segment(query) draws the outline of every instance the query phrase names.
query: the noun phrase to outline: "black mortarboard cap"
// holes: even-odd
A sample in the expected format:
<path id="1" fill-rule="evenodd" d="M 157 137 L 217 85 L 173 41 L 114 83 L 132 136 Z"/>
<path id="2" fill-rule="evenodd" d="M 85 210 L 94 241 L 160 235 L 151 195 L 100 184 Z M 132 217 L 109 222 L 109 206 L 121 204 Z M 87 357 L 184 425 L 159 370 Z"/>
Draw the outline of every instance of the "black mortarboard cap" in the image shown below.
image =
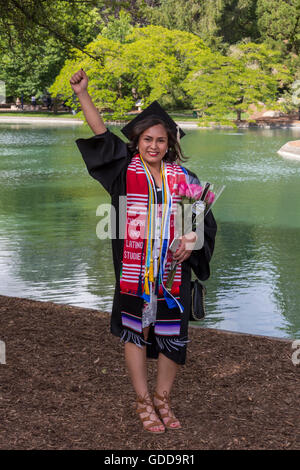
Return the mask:
<path id="1" fill-rule="evenodd" d="M 157 101 L 153 101 L 152 103 L 137 116 L 132 120 L 124 127 L 121 130 L 124 135 L 130 140 L 133 128 L 137 123 L 150 116 L 154 116 L 164 121 L 168 126 L 176 139 L 177 137 L 177 129 L 179 129 L 180 137 L 181 138 L 186 134 L 182 130 L 174 121 L 164 110 Z"/>

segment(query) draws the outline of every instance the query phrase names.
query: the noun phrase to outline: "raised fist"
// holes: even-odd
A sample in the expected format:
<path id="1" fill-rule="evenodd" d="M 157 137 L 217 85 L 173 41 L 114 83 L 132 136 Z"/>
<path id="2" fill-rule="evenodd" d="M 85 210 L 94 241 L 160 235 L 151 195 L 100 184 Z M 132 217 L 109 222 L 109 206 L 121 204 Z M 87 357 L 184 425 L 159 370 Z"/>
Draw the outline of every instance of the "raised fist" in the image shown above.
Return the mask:
<path id="1" fill-rule="evenodd" d="M 83 70 L 84 69 L 80 69 L 79 71 L 74 74 L 73 75 L 70 80 L 70 83 L 72 88 L 76 95 L 77 95 L 86 90 L 88 85 L 88 78 L 86 74 Z"/>

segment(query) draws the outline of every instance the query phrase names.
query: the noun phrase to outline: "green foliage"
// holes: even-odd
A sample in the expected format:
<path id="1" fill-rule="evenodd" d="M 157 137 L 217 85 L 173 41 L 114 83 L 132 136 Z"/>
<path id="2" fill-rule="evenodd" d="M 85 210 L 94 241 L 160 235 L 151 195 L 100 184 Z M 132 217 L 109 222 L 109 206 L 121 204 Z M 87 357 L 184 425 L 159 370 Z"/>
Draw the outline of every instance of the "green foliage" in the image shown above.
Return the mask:
<path id="1" fill-rule="evenodd" d="M 218 34 L 222 37 L 222 41 L 229 44 L 234 44 L 245 39 L 246 38 L 257 39 L 259 36 L 257 25 L 257 15 L 256 8 L 257 0 L 224 0 L 220 1 L 217 1 L 218 7 L 215 13 L 215 18 Z"/>
<path id="2" fill-rule="evenodd" d="M 126 36 L 126 44 L 99 35 L 97 39 L 88 45 L 85 49 L 92 55 L 96 54 L 104 57 L 103 63 L 97 62 L 80 52 L 74 59 L 68 61 L 55 81 L 50 91 L 72 101 L 69 77 L 82 66 L 90 78 L 89 87 L 90 93 L 99 110 L 114 110 L 114 118 L 119 118 L 132 108 L 137 98 L 142 99 L 144 107 L 154 100 L 159 100 L 163 106 L 170 108 L 181 108 L 193 106 L 199 111 L 202 122 L 213 121 L 227 124 L 232 120 L 226 117 L 230 111 L 237 113 L 237 117 L 247 110 L 250 104 L 263 102 L 279 109 L 282 105 L 277 102 L 280 89 L 288 89 L 293 79 L 290 70 L 280 62 L 281 58 L 279 51 L 270 50 L 263 44 L 249 43 L 231 47 L 227 56 L 212 51 L 195 35 L 181 31 L 171 30 L 158 26 L 150 26 L 142 28 L 134 28 L 130 34 Z"/>
<path id="3" fill-rule="evenodd" d="M 97 26 L 98 16 L 97 10 L 88 8 L 80 5 L 74 7 L 79 16 L 75 17 L 71 5 L 64 5 L 65 2 L 45 2 L 42 9 L 35 12 L 33 7 L 40 2 L 28 1 L 19 4 L 25 9 L 25 13 L 30 16 L 31 20 L 26 20 L 25 14 L 21 15 L 16 9 L 5 9 L 6 16 L 15 14 L 15 19 L 11 18 L 12 23 L 9 31 L 4 30 L 0 19 L 0 42 L 1 60 L 0 79 L 6 82 L 7 96 L 20 97 L 23 93 L 25 101 L 33 94 L 38 96 L 43 94 L 54 80 L 67 58 L 74 54 L 69 45 L 74 41 L 82 47 L 89 43 L 94 36 L 95 31 L 100 30 Z M 58 34 L 50 34 L 46 28 L 38 24 L 42 22 L 51 26 L 55 17 Z M 61 40 L 63 33 L 68 36 L 68 43 Z M 43 13 L 51 13 L 53 18 L 44 18 Z M 60 30 L 63 23 L 64 33 Z M 5 17 L 2 16 L 2 23 Z M 33 24 L 34 20 L 38 22 Z"/>
<path id="4" fill-rule="evenodd" d="M 71 88 L 69 82 L 71 75 L 81 67 L 85 70 L 89 77 L 89 91 L 97 107 L 101 110 L 110 109 L 114 111 L 114 118 L 119 118 L 132 108 L 137 99 L 141 99 L 145 106 L 155 99 L 159 100 L 163 105 L 167 104 L 174 107 L 185 107 L 190 104 L 189 99 L 182 86 L 183 81 L 186 75 L 197 62 L 197 57 L 208 49 L 198 37 L 182 31 L 173 31 L 157 26 L 149 26 L 144 28 L 134 28 L 131 34 L 126 37 L 126 43 L 115 41 L 99 35 L 96 40 L 89 44 L 85 49 L 92 55 L 97 54 L 103 56 L 103 62 L 95 61 L 89 57 L 79 52 L 73 60 L 68 60 L 50 90 L 52 94 L 56 95 L 60 94 L 64 99 L 68 98 L 72 103 Z"/>
<path id="5" fill-rule="evenodd" d="M 212 48 L 222 50 L 223 46 L 222 43 L 232 44 L 241 40 L 246 37 L 256 38 L 258 35 L 256 21 L 256 4 L 257 0 L 208 0 L 204 1 L 194 0 L 187 0 L 183 1 L 173 0 L 162 0 L 159 2 L 151 2 L 151 6 L 146 0 L 140 0 L 140 7 L 143 12 L 145 18 L 154 24 L 161 25 L 168 28 L 188 31 L 198 35 Z"/>
<path id="6" fill-rule="evenodd" d="M 99 22 L 98 10 L 94 6 L 106 3 L 103 1 L 95 1 L 79 2 L 75 0 L 0 0 L 0 8 L 1 12 L 0 23 L 0 46 L 3 52 L 7 50 L 13 51 L 17 45 L 25 50 L 33 44 L 38 44 L 43 40 L 50 37 L 55 38 L 66 49 L 73 47 L 81 48 L 91 41 L 96 31 L 100 32 L 96 24 L 97 18 Z"/>
<path id="7" fill-rule="evenodd" d="M 290 0 L 90 0 L 0 0 L 0 49 L 1 57 L 0 80 L 6 81 L 7 95 L 29 97 L 33 93 L 37 96 L 50 89 L 54 95 L 66 99 L 73 108 L 79 110 L 77 99 L 73 96 L 69 81 L 72 74 L 82 66 L 90 77 L 89 90 L 99 110 L 113 110 L 116 118 L 121 117 L 134 106 L 137 99 L 142 99 L 144 106 L 156 98 L 168 109 L 196 107 L 202 114 L 202 119 L 229 120 L 229 112 L 236 112 L 239 116 L 251 102 L 263 101 L 287 111 L 294 108 L 292 82 L 299 77 L 300 63 L 299 55 L 300 35 L 300 0 Z"/>
<path id="8" fill-rule="evenodd" d="M 101 34 L 109 39 L 117 41 L 121 43 L 125 43 L 128 35 L 132 32 L 133 28 L 131 24 L 132 19 L 130 14 L 121 9 L 119 15 L 119 19 L 112 16 L 109 17 L 109 21 L 106 26 L 102 28 Z"/>
<path id="9" fill-rule="evenodd" d="M 187 31 L 192 31 L 196 24 L 196 18 L 205 12 L 203 2 L 198 2 L 194 0 L 186 0 L 182 2 L 175 0 L 162 0 L 159 2 L 151 2 L 151 6 L 148 2 L 141 0 L 139 3 L 140 10 L 150 23 L 160 25 L 170 29 L 175 29 Z"/>
<path id="10" fill-rule="evenodd" d="M 195 0 L 162 0 L 158 1 L 138 0 L 139 8 L 146 21 L 172 29 L 184 30 L 199 35 L 212 49 L 224 52 L 226 47 L 243 41 L 268 42 L 269 46 L 287 52 L 299 53 L 300 39 L 300 0 L 207 0 L 203 1 Z"/>
<path id="11" fill-rule="evenodd" d="M 282 64 L 281 55 L 279 51 L 267 47 L 265 43 L 257 44 L 249 42 L 249 43 L 232 46 L 229 51 L 229 55 L 241 61 L 246 68 L 260 70 L 267 74 L 271 74 L 276 77 L 276 80 L 280 81 L 280 86 L 284 87 L 291 83 L 292 79 L 291 72 L 285 64 Z"/>
<path id="12" fill-rule="evenodd" d="M 167 28 L 190 32 L 197 35 L 206 42 L 209 46 L 213 45 L 220 44 L 215 17 L 216 8 L 216 0 L 209 0 L 205 2 L 200 2 L 196 0 L 187 0 L 183 1 L 173 0 L 162 0 L 158 2 L 148 2 L 145 0 L 139 0 L 138 4 L 143 16 L 149 23 L 162 26 Z M 218 4 L 221 0 L 217 0 Z"/>
<path id="13" fill-rule="evenodd" d="M 271 46 L 279 47 L 281 49 L 294 52 L 298 54 L 300 49 L 300 4 L 299 0 L 290 0 L 286 1 L 282 0 L 257 0 L 257 24 L 261 40 L 268 41 Z"/>
<path id="14" fill-rule="evenodd" d="M 193 104 L 199 112 L 202 122 L 212 121 L 225 123 L 223 118 L 231 109 L 237 113 L 237 118 L 240 119 L 241 113 L 246 111 L 251 103 L 258 104 L 262 102 L 278 109 L 282 106 L 276 102 L 279 86 L 291 83 L 292 77 L 289 71 L 279 63 L 280 56 L 278 52 L 269 50 L 263 45 L 257 45 L 252 43 L 233 48 L 230 56 L 223 56 L 218 53 L 211 53 L 201 57 L 196 67 L 187 75 L 184 86 L 187 92 L 192 98 Z"/>
<path id="15" fill-rule="evenodd" d="M 33 44 L 29 50 L 25 53 L 17 44 L 14 53 L 8 52 L 1 57 L 1 66 L 0 77 L 6 84 L 6 92 L 7 96 L 14 96 L 19 97 L 23 94 L 25 100 L 30 98 L 33 93 L 38 97 L 46 91 L 50 80 L 54 80 L 65 60 L 65 55 L 63 50 L 58 47 L 57 41 L 53 38 L 49 38 L 43 44 Z"/>

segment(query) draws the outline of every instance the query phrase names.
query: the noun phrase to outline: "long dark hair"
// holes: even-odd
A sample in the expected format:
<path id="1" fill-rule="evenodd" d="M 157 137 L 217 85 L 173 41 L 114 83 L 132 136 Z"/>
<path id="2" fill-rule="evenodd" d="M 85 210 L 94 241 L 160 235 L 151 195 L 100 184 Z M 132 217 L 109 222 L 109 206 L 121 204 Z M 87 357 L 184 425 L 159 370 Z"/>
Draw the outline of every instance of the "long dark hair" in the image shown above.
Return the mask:
<path id="1" fill-rule="evenodd" d="M 138 122 L 134 127 L 130 136 L 130 141 L 128 147 L 133 154 L 133 155 L 137 153 L 137 147 L 140 135 L 147 129 L 153 126 L 160 124 L 163 126 L 167 133 L 168 141 L 168 151 L 162 160 L 172 163 L 176 161 L 181 162 L 185 162 L 187 159 L 187 157 L 183 156 L 182 151 L 180 145 L 170 129 L 167 125 L 163 120 L 159 118 L 154 116 L 150 116 Z"/>

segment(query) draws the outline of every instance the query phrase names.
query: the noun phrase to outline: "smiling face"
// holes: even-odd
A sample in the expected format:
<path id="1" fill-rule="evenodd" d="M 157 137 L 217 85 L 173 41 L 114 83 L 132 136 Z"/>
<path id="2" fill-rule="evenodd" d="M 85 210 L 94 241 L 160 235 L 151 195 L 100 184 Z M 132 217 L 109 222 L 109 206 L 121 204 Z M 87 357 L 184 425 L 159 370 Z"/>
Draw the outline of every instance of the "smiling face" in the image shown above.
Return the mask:
<path id="1" fill-rule="evenodd" d="M 167 132 L 161 123 L 148 128 L 139 136 L 138 145 L 139 152 L 142 157 L 147 164 L 154 167 L 160 168 L 160 164 L 166 153 L 168 149 L 168 137 Z"/>

